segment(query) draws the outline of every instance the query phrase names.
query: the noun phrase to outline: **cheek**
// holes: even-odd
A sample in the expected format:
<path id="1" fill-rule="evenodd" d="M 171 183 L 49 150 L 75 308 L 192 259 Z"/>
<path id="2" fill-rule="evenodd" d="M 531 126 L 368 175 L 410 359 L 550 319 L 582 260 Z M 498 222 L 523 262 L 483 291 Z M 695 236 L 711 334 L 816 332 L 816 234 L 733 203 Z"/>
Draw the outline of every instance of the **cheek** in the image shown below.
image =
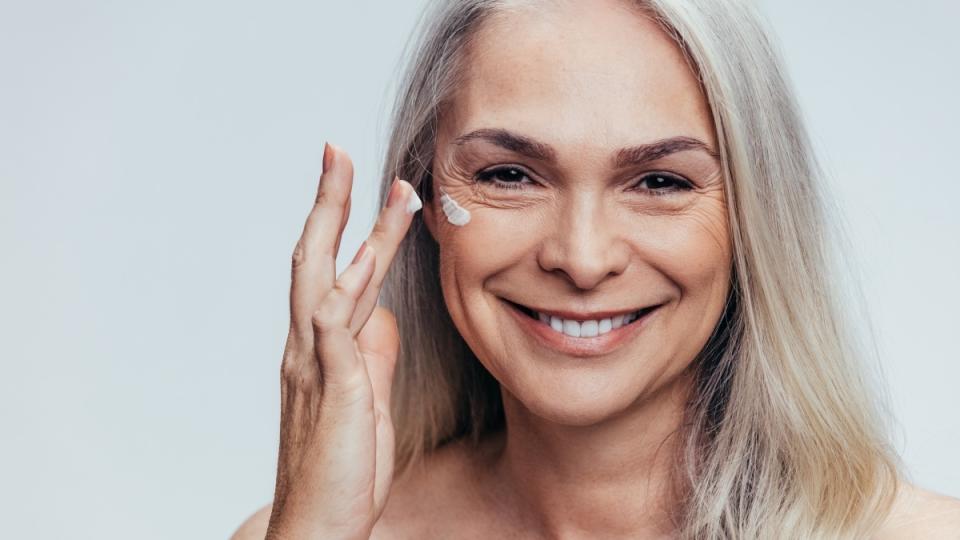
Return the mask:
<path id="1" fill-rule="evenodd" d="M 692 289 L 716 279 L 722 279 L 729 273 L 730 245 L 725 200 L 719 192 L 701 197 L 688 207 L 674 214 L 638 217 L 634 230 L 634 240 L 638 245 L 638 251 L 648 254 L 649 262 L 683 289 Z"/>
<path id="2" fill-rule="evenodd" d="M 725 206 L 713 200 L 681 215 L 654 218 L 658 223 L 646 229 L 646 236 L 637 240 L 649 263 L 674 286 L 678 299 L 666 327 L 668 339 L 678 347 L 677 358 L 691 358 L 705 344 L 722 314 L 729 287 L 732 260 Z"/>
<path id="3" fill-rule="evenodd" d="M 536 242 L 536 223 L 540 222 L 534 212 L 505 210 L 464 203 L 464 207 L 470 210 L 471 217 L 470 222 L 463 226 L 456 226 L 447 222 L 442 212 L 438 212 L 439 239 L 441 263 L 449 265 L 448 270 L 464 278 L 480 279 L 484 276 L 489 276 L 517 262 L 530 252 Z"/>
<path id="4" fill-rule="evenodd" d="M 438 242 L 440 249 L 440 281 L 445 303 L 456 328 L 474 352 L 498 380 L 508 379 L 509 369 L 502 365 L 511 355 L 499 324 L 502 307 L 488 288 L 490 281 L 509 281 L 518 268 L 530 259 L 528 255 L 536 249 L 536 228 L 531 226 L 534 212 L 506 210 L 470 205 L 471 221 L 462 228 L 445 222 L 439 224 Z"/>
<path id="5" fill-rule="evenodd" d="M 469 334 L 476 330 L 475 326 L 486 328 L 492 319 L 487 310 L 495 308 L 484 289 L 489 280 L 496 279 L 524 262 L 536 244 L 536 228 L 530 224 L 537 221 L 532 218 L 532 212 L 504 210 L 475 205 L 467 203 L 463 205 L 471 211 L 471 221 L 462 227 L 447 223 L 442 212 L 437 215 L 441 286 L 449 312 L 463 335 Z"/>

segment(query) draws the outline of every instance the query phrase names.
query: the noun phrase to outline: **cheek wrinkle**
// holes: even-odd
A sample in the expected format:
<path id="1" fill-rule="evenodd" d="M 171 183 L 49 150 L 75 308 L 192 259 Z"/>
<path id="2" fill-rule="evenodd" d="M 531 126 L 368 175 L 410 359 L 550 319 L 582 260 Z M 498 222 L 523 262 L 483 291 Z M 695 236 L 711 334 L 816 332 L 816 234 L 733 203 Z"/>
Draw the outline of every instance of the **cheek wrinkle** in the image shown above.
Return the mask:
<path id="1" fill-rule="evenodd" d="M 439 188 L 441 195 L 441 206 L 443 211 L 447 218 L 448 222 L 456 226 L 463 226 L 470 221 L 471 216 L 469 211 L 461 206 L 441 188 Z"/>

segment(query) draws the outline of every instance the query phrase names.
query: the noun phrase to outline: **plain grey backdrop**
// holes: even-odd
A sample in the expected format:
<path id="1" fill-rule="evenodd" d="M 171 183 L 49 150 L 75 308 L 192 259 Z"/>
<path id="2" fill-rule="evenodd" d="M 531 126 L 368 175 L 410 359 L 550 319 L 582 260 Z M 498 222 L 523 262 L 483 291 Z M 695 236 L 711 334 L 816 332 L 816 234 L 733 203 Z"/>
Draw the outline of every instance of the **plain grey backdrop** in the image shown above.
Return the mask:
<path id="1" fill-rule="evenodd" d="M 0 5 L 0 515 L 8 538 L 224 538 L 272 496 L 279 421 L 279 364 L 286 331 L 290 256 L 314 195 L 325 139 L 343 146 L 355 159 L 354 216 L 347 227 L 340 262 L 347 262 L 373 222 L 374 191 L 399 56 L 423 2 L 265 2 L 206 0 L 151 2 L 3 1 Z M 919 485 L 960 496 L 959 356 L 955 348 L 960 300 L 960 180 L 956 164 L 960 110 L 958 4 L 947 0 L 890 1 L 768 0 L 762 3 L 780 40 L 815 142 L 850 223 L 899 427 L 896 444 Z"/>

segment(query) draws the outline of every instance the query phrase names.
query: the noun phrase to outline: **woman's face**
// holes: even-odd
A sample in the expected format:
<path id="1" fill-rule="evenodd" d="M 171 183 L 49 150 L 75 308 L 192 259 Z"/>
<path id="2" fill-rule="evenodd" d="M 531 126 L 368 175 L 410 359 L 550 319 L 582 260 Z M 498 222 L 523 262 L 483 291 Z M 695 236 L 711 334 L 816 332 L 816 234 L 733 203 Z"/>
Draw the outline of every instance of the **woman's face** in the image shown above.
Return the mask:
<path id="1" fill-rule="evenodd" d="M 442 118 L 433 167 L 434 198 L 423 214 L 440 250 L 442 287 L 451 318 L 468 344 L 506 391 L 536 415 L 564 424 L 587 425 L 609 417 L 685 378 L 679 377 L 705 344 L 720 317 L 729 288 L 730 254 L 724 192 L 711 116 L 695 76 L 677 46 L 655 23 L 615 0 L 599 2 L 565 2 L 488 21 L 471 50 L 466 80 Z M 441 210 L 440 188 L 471 214 L 469 223 L 453 226 Z M 621 315 L 659 306 L 628 325 Z"/>

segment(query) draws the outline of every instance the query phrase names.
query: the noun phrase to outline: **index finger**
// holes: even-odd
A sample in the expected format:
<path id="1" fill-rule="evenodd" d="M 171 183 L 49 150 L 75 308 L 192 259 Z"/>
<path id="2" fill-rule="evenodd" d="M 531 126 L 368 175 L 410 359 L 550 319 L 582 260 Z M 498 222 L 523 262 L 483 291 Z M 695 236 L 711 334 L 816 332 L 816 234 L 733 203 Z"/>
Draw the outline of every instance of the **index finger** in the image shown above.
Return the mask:
<path id="1" fill-rule="evenodd" d="M 366 242 L 374 247 L 378 255 L 374 272 L 369 284 L 358 302 L 350 327 L 355 336 L 365 324 L 376 306 L 382 284 L 399 246 L 410 227 L 414 214 L 422 208 L 422 203 L 411 184 L 395 176 L 385 205 Z"/>

